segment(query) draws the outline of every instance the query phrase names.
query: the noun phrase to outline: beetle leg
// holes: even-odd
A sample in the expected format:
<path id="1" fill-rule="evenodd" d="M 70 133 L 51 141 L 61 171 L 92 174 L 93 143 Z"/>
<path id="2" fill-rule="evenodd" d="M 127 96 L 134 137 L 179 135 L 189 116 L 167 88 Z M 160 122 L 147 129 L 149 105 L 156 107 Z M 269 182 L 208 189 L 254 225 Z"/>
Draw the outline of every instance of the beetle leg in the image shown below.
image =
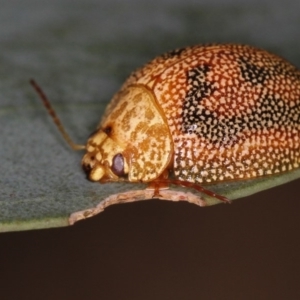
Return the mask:
<path id="1" fill-rule="evenodd" d="M 145 189 L 150 190 L 154 190 L 154 192 L 152 198 L 162 197 L 161 196 L 159 192 L 161 191 L 159 190 L 168 189 L 169 187 L 169 183 L 166 181 L 168 177 L 169 173 L 170 172 L 166 169 L 158 178 L 153 181 L 149 182 L 147 188 Z"/>
<path id="2" fill-rule="evenodd" d="M 159 190 L 162 189 L 167 189 L 171 184 L 179 186 L 181 186 L 189 188 L 196 190 L 201 193 L 203 193 L 209 196 L 217 199 L 225 203 L 226 203 L 230 204 L 231 202 L 227 197 L 214 193 L 214 192 L 207 189 L 196 183 L 174 179 L 165 179 L 160 177 L 154 181 L 150 183 L 147 189 L 154 189 L 154 197 L 159 195 Z"/>

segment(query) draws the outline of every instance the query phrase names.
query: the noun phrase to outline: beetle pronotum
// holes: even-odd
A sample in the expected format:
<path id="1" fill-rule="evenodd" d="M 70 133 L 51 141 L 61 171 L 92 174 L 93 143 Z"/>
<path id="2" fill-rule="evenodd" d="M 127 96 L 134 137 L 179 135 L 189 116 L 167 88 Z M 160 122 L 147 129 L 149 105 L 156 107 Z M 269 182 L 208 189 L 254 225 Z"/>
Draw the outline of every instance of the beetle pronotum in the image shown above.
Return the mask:
<path id="1" fill-rule="evenodd" d="M 109 104 L 102 120 L 85 145 L 75 145 L 65 131 L 45 95 L 35 82 L 30 81 L 39 94 L 53 119 L 65 139 L 74 150 L 86 149 L 86 153 L 82 160 L 82 166 L 90 180 L 101 182 L 118 181 L 141 182 L 149 183 L 158 193 L 159 188 L 172 184 L 187 186 L 226 202 L 230 200 L 203 188 L 200 184 L 207 184 L 238 180 L 245 180 L 287 172 L 299 168 L 300 158 L 300 71 L 281 58 L 266 51 L 243 45 L 227 44 L 188 47 L 169 52 L 154 59 L 129 77 Z"/>

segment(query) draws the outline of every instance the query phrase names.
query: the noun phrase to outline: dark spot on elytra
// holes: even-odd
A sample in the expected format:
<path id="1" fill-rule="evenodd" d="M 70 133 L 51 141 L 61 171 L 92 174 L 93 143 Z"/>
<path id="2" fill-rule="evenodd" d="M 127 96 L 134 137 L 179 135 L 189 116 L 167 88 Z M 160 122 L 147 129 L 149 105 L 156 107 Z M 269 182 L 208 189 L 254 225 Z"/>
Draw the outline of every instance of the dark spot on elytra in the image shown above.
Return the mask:
<path id="1" fill-rule="evenodd" d="M 195 95 L 196 96 L 198 100 L 200 100 L 204 97 L 208 97 L 209 96 L 213 93 L 215 89 L 212 82 L 208 81 L 207 76 L 207 75 L 210 70 L 210 66 L 208 64 L 204 64 L 196 67 L 187 71 L 187 97 L 191 97 Z"/>
<path id="2" fill-rule="evenodd" d="M 222 118 L 215 112 L 210 110 L 202 105 L 199 100 L 197 107 L 191 109 L 186 108 L 183 112 L 182 116 L 183 120 L 183 132 L 191 134 L 193 133 L 200 137 L 203 137 L 213 144 L 217 144 L 225 146 L 234 144 L 239 140 L 244 138 L 244 132 L 255 130 L 269 129 L 273 127 L 284 128 L 290 127 L 296 129 L 298 128 L 300 120 L 300 106 L 296 105 L 292 107 L 287 102 L 280 99 L 275 99 L 270 95 L 267 96 L 257 101 L 255 105 L 250 112 L 244 111 L 237 115 Z M 190 98 L 186 98 L 184 102 L 189 102 Z"/>
<path id="3" fill-rule="evenodd" d="M 245 58 L 246 57 L 240 57 L 239 59 L 239 63 L 241 74 L 245 81 L 249 82 L 254 85 L 260 84 L 264 84 L 265 81 L 271 78 L 274 73 L 272 74 L 272 70 L 269 69 L 264 67 L 258 66 Z"/>
<path id="4" fill-rule="evenodd" d="M 204 97 L 208 97 L 216 90 L 212 82 L 208 81 L 207 75 L 210 70 L 210 66 L 207 64 L 202 64 L 193 69 L 189 69 L 186 74 L 187 78 L 187 91 L 183 106 L 182 118 L 183 122 L 183 131 L 186 133 L 193 133 L 196 125 L 201 122 L 205 127 L 210 115 L 200 113 L 199 108 L 200 104 Z"/>
<path id="5" fill-rule="evenodd" d="M 172 50 L 166 53 L 161 56 L 164 59 L 169 59 L 171 58 L 180 56 L 182 52 L 183 52 L 187 49 L 185 48 L 177 48 L 179 49 Z"/>
<path id="6" fill-rule="evenodd" d="M 272 68 L 272 73 L 277 76 L 280 75 L 286 78 L 294 79 L 296 81 L 300 81 L 300 73 L 298 69 L 292 65 L 288 65 L 280 62 L 273 65 L 272 64 L 271 70 Z"/>

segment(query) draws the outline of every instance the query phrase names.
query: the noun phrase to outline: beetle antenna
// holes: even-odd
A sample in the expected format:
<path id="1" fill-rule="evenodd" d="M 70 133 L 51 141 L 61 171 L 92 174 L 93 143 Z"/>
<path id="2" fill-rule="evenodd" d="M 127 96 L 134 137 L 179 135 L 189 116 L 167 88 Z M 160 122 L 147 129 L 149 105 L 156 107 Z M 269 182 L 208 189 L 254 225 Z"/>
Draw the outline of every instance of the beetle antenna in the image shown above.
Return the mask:
<path id="1" fill-rule="evenodd" d="M 55 124 L 65 140 L 73 150 L 82 150 L 86 148 L 85 145 L 83 145 L 75 144 L 65 130 L 63 125 L 62 124 L 55 111 L 51 105 L 46 95 L 38 84 L 32 79 L 31 78 L 30 83 L 33 87 L 39 96 L 52 119 Z"/>

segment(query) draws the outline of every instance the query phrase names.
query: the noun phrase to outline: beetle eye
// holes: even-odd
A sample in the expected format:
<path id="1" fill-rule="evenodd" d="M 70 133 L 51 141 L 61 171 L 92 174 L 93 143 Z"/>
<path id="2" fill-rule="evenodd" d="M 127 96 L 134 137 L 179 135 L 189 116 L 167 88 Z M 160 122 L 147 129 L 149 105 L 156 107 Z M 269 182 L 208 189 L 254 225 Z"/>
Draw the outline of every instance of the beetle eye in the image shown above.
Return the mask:
<path id="1" fill-rule="evenodd" d="M 112 165 L 111 169 L 114 174 L 118 176 L 123 176 L 124 174 L 124 160 L 123 155 L 119 153 L 114 156 L 112 161 Z"/>

